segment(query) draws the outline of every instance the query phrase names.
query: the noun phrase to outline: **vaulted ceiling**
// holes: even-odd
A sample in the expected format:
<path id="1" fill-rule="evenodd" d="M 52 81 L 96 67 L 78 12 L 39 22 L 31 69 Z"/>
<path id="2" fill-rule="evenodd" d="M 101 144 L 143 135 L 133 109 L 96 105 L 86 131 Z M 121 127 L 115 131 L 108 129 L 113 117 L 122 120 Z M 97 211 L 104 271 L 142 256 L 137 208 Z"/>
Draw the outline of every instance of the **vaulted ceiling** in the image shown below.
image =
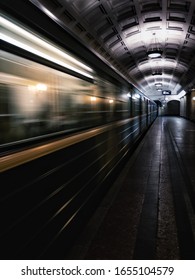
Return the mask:
<path id="1" fill-rule="evenodd" d="M 79 38 L 86 46 L 119 72 L 129 81 L 137 87 L 144 93 L 151 98 L 155 100 L 162 98 L 162 92 L 157 90 L 156 82 L 163 84 L 159 87 L 164 90 L 170 90 L 175 97 L 183 90 L 187 91 L 195 86 L 195 0 L 93 0 L 29 0 L 64 28 Z M 162 49 L 162 56 L 158 58 L 152 59 L 148 57 L 147 52 L 155 44 Z"/>

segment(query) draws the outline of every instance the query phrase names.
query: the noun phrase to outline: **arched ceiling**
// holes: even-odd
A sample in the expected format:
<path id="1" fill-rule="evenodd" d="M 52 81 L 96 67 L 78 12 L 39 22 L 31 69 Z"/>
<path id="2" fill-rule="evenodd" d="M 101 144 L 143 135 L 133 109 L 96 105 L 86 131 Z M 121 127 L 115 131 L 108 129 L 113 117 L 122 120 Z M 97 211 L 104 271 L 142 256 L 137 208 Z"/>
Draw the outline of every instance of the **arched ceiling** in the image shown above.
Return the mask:
<path id="1" fill-rule="evenodd" d="M 162 92 L 157 91 L 156 83 L 161 83 L 162 90 L 170 90 L 175 97 L 183 90 L 187 91 L 195 86 L 195 0 L 88 0 L 29 0 L 56 21 L 57 23 L 76 36 L 89 48 L 105 61 L 117 70 L 117 71 L 149 97 L 155 100 L 162 100 Z M 163 51 L 161 58 L 152 59 L 147 56 L 147 52 L 155 41 Z"/>

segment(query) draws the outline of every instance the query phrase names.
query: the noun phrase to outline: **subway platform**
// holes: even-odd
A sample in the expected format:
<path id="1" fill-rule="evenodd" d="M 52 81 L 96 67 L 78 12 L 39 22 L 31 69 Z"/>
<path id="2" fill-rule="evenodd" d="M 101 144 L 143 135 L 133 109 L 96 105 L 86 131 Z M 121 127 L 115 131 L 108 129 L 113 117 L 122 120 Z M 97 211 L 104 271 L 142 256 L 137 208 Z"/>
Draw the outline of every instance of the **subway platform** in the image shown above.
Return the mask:
<path id="1" fill-rule="evenodd" d="M 142 259 L 182 260 L 195 259 L 195 218 L 194 214 L 195 206 L 195 123 L 179 117 L 158 117 L 153 124 L 131 157 L 121 173 L 82 233 L 75 244 L 71 251 L 65 258 L 69 259 L 117 260 Z"/>

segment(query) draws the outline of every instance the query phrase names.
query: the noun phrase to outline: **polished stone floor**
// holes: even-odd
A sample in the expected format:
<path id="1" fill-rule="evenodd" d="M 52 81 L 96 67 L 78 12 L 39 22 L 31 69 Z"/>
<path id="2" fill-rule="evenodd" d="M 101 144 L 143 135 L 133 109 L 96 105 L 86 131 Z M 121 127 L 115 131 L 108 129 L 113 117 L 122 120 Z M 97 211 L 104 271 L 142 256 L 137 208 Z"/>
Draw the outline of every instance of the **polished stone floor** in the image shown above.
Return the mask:
<path id="1" fill-rule="evenodd" d="M 134 152 L 116 181 L 90 221 L 83 233 L 78 239 L 68 258 L 75 259 L 125 260 L 132 259 L 166 259 L 170 260 L 177 259 L 195 259 L 195 253 L 194 241 L 195 233 L 195 218 L 194 214 L 195 206 L 195 123 L 179 117 L 159 117 L 155 121 L 138 147 Z"/>

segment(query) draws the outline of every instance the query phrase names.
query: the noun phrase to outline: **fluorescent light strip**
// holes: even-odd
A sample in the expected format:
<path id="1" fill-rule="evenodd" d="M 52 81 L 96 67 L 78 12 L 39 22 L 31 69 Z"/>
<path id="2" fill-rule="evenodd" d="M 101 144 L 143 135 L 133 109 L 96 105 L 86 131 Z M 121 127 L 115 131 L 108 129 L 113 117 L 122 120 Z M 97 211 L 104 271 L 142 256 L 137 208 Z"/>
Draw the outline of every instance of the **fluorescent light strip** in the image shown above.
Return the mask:
<path id="1" fill-rule="evenodd" d="M 54 52 L 58 55 L 59 55 L 85 69 L 90 72 L 93 72 L 93 70 L 89 67 L 82 63 L 77 60 L 59 49 L 53 46 L 45 41 L 23 29 L 9 21 L 2 17 L 0 17 L 0 21 L 1 25 L 10 30 L 17 33 L 25 38 L 35 42 L 35 44 L 38 44 L 45 48 L 49 49 L 50 51 Z"/>
<path id="2" fill-rule="evenodd" d="M 178 95 L 177 97 L 180 98 L 184 97 L 186 95 L 186 91 L 184 90 L 182 90 Z"/>
<path id="3" fill-rule="evenodd" d="M 38 56 L 46 59 L 57 64 L 66 68 L 87 77 L 91 79 L 93 79 L 93 76 L 89 75 L 89 74 L 79 70 L 79 69 L 73 67 L 65 63 L 50 56 L 31 47 L 16 40 L 2 33 L 0 35 L 2 40 L 7 42 L 18 47 L 30 52 Z"/>

